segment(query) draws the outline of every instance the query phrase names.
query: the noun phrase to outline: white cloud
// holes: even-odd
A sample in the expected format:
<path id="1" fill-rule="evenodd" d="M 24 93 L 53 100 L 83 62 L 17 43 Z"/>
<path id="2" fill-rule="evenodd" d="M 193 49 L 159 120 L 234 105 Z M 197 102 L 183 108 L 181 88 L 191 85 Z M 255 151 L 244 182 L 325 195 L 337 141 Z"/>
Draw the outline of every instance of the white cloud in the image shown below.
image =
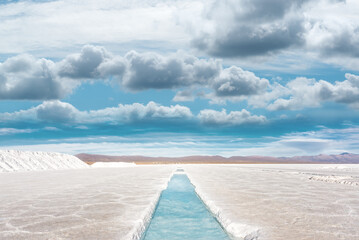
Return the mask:
<path id="1" fill-rule="evenodd" d="M 21 55 L 9 58 L 0 64 L 0 99 L 33 100 L 44 100 L 61 99 L 68 95 L 83 82 L 97 80 L 107 83 L 119 83 L 125 90 L 140 91 L 151 89 L 182 89 L 174 96 L 173 101 L 192 101 L 197 97 L 210 99 L 210 103 L 219 103 L 247 101 L 248 105 L 259 108 L 266 108 L 270 110 L 296 110 L 308 107 L 318 107 L 323 102 L 336 102 L 346 104 L 354 108 L 358 108 L 359 96 L 359 77 L 348 73 L 345 80 L 333 83 L 323 80 L 308 79 L 302 76 L 288 82 L 285 86 L 274 80 L 270 83 L 267 79 L 258 77 L 254 73 L 235 66 L 224 68 L 220 60 L 198 58 L 180 51 L 169 55 L 162 55 L 154 53 L 139 53 L 132 51 L 122 56 L 114 55 L 102 47 L 87 45 L 77 54 L 72 54 L 57 62 L 45 59 L 37 59 L 29 55 Z M 73 117 L 64 115 L 63 119 Z"/>
<path id="2" fill-rule="evenodd" d="M 212 56 L 218 56 L 228 58 L 232 65 L 234 61 L 240 62 L 241 66 L 247 65 L 257 69 L 259 65 L 266 68 L 279 68 L 283 71 L 289 71 L 285 68 L 288 63 L 281 63 L 277 66 L 273 66 L 273 61 L 277 59 L 282 60 L 294 55 L 299 64 L 306 69 L 312 67 L 312 64 L 305 64 L 310 61 L 332 64 L 354 70 L 358 70 L 359 42 L 358 32 L 359 26 L 359 19 L 358 15 L 359 3 L 355 0 L 297 0 L 293 1 L 279 0 L 214 0 L 207 2 L 203 9 L 201 23 L 194 22 L 191 33 L 192 37 L 192 45 Z M 290 69 L 298 72 L 298 64 L 291 64 Z"/>
<path id="3" fill-rule="evenodd" d="M 55 101 L 48 101 L 44 102 L 36 107 L 28 110 L 31 114 L 31 112 L 36 112 L 36 116 L 37 120 L 51 122 L 69 122 L 76 121 L 77 118 L 83 114 L 73 106 L 71 104 L 63 102 L 57 100 Z"/>
<path id="4" fill-rule="evenodd" d="M 120 104 L 116 107 L 110 108 L 106 108 L 101 110 L 91 111 L 87 112 L 83 117 L 83 122 L 114 122 L 129 122 L 145 120 L 178 119 L 188 119 L 192 117 L 192 114 L 189 108 L 181 105 L 176 105 L 168 107 L 166 106 L 162 106 L 154 102 L 150 102 L 146 105 L 144 105 L 137 103 L 126 105 Z"/>
<path id="5" fill-rule="evenodd" d="M 72 80 L 66 80 L 62 81 L 55 75 L 53 70 L 55 63 L 50 60 L 42 59 L 37 59 L 29 55 L 17 55 L 19 56 L 12 57 L 0 64 L 0 99 L 26 99 L 30 100 L 41 99 L 55 99 L 62 98 L 71 92 L 76 85 Z"/>
<path id="6" fill-rule="evenodd" d="M 138 91 L 150 89 L 169 89 L 192 86 L 210 86 L 213 81 L 221 72 L 222 66 L 220 60 L 208 59 L 200 59 L 191 55 L 179 52 L 165 56 L 154 53 L 139 53 L 132 51 L 123 56 L 115 56 L 102 47 L 87 45 L 82 48 L 81 53 L 75 54 L 71 54 L 64 59 L 58 62 L 44 59 L 38 59 L 29 55 L 21 55 L 7 59 L 6 61 L 0 64 L 0 99 L 27 99 L 38 100 L 61 99 L 72 92 L 73 89 L 80 85 L 83 81 L 94 80 L 101 80 L 105 82 L 116 82 L 128 90 L 134 91 Z"/>
<path id="7" fill-rule="evenodd" d="M 197 48 L 215 56 L 234 57 L 230 64 L 238 60 L 253 67 L 266 62 L 265 67 L 272 63 L 275 55 L 290 56 L 294 54 L 296 58 L 307 59 L 334 64 L 358 71 L 358 35 L 359 19 L 358 15 L 359 3 L 355 0 L 250 0 L 171 1 L 142 1 L 108 0 L 99 2 L 95 0 L 80 1 L 62 0 L 60 1 L 21 1 L 2 5 L 0 12 L 0 38 L 3 42 L 0 46 L 0 53 L 9 54 L 31 52 L 57 58 L 69 53 L 81 45 L 94 43 L 106 46 L 117 52 L 123 53 L 133 49 L 140 51 L 152 49 L 162 52 L 173 52 L 179 49 L 190 49 L 190 40 L 194 35 L 193 43 Z M 251 63 L 242 56 L 257 56 Z M 307 65 L 301 61 L 301 65 L 307 68 L 312 64 Z M 299 66 L 292 63 L 291 68 L 295 69 Z M 286 67 L 284 62 L 282 70 Z"/>
<path id="8" fill-rule="evenodd" d="M 308 152 L 312 152 L 319 153 L 324 151 L 331 147 L 333 147 L 334 141 L 327 139 L 307 138 L 291 138 L 287 139 L 283 139 L 278 142 L 284 146 L 301 150 Z"/>
<path id="9" fill-rule="evenodd" d="M 323 154 L 339 154 L 345 152 L 355 153 L 359 154 L 359 145 L 357 140 L 359 137 L 359 127 L 351 127 L 343 129 L 331 129 L 325 128 L 315 131 L 301 132 L 297 132 L 276 137 L 258 139 L 246 138 L 235 139 L 233 136 L 205 136 L 187 135 L 179 133 L 174 134 L 158 133 L 151 133 L 143 135 L 139 135 L 127 137 L 101 136 L 86 138 L 81 138 L 50 140 L 51 143 L 11 146 L 0 146 L 0 149 L 13 149 L 37 151 L 52 151 L 73 154 L 84 152 L 98 154 L 121 155 L 167 156 L 171 156 L 175 157 L 193 155 L 219 155 L 227 157 L 234 156 L 252 156 L 254 155 L 283 157 L 284 156 L 297 156 Z"/>
<path id="10" fill-rule="evenodd" d="M 37 131 L 36 129 L 24 129 L 8 128 L 0 128 L 0 136 L 3 135 L 9 135 L 25 133 L 31 133 Z"/>
<path id="11" fill-rule="evenodd" d="M 222 111 L 218 111 L 207 109 L 203 110 L 202 109 L 198 115 L 199 120 L 204 124 L 208 125 L 231 126 L 233 126 L 245 124 L 262 124 L 267 122 L 267 120 L 265 116 L 252 115 L 251 113 L 244 109 L 240 111 L 232 111 L 227 114 L 226 110 L 224 108 Z"/>
<path id="12" fill-rule="evenodd" d="M 49 126 L 42 128 L 47 131 L 60 131 L 62 130 L 56 127 Z"/>
<path id="13" fill-rule="evenodd" d="M 335 102 L 347 104 L 352 107 L 356 107 L 359 101 L 359 76 L 351 74 L 345 74 L 346 80 L 342 81 L 338 81 L 333 84 L 323 80 L 316 81 L 315 79 L 310 79 L 302 77 L 293 80 L 286 84 L 287 92 L 289 92 L 289 98 L 280 98 L 268 105 L 268 110 L 296 110 L 308 107 L 318 107 L 324 102 Z"/>
<path id="14" fill-rule="evenodd" d="M 317 56 L 317 60 L 328 63 L 344 67 L 348 69 L 358 70 L 359 63 L 358 59 L 359 53 L 359 37 L 358 33 L 359 25 L 359 18 L 358 14 L 359 6 L 359 2 L 355 0 L 337 1 L 333 1 L 328 4 L 328 1 L 323 0 L 313 2 L 310 8 L 307 9 L 306 14 L 311 22 L 308 22 L 309 30 L 305 33 L 306 43 L 306 50 Z"/>
<path id="15" fill-rule="evenodd" d="M 291 94 L 289 89 L 277 82 L 274 82 L 268 86 L 268 90 L 261 94 L 249 96 L 247 99 L 248 104 L 251 106 L 258 108 L 264 108 L 270 103 L 274 100 L 278 99 L 280 97 L 288 96 Z"/>
<path id="16" fill-rule="evenodd" d="M 241 102 L 246 101 L 249 106 L 256 108 L 265 108 L 270 111 L 285 110 L 300 110 L 304 108 L 310 108 L 319 107 L 326 102 L 334 102 L 348 105 L 349 107 L 358 109 L 359 101 L 359 76 L 347 73 L 344 81 L 337 81 L 333 83 L 323 80 L 317 80 L 313 78 L 299 77 L 289 81 L 285 86 L 273 79 L 271 83 L 266 79 L 261 79 L 250 72 L 244 71 L 240 69 L 239 74 L 227 73 L 239 69 L 236 67 L 232 67 L 222 70 L 220 77 L 216 78 L 213 84 L 213 88 L 214 92 L 206 93 L 200 97 L 210 99 L 210 103 L 217 104 L 224 104 L 228 101 L 237 102 Z"/>
<path id="17" fill-rule="evenodd" d="M 173 120 L 188 121 L 198 120 L 201 123 L 207 125 L 213 125 L 221 127 L 234 126 L 245 124 L 262 124 L 267 122 L 266 116 L 260 115 L 253 115 L 245 109 L 238 111 L 232 111 L 227 114 L 226 110 L 218 111 L 208 109 L 202 110 L 197 116 L 193 116 L 192 112 L 188 107 L 179 105 L 163 106 L 154 102 L 150 102 L 145 105 L 139 103 L 127 104 L 120 104 L 115 107 L 111 107 L 97 110 L 83 111 L 78 110 L 72 105 L 68 103 L 56 100 L 52 101 L 46 101 L 39 105 L 30 109 L 9 113 L 0 113 L 0 121 L 4 123 L 22 122 L 33 123 L 39 122 L 63 124 L 75 126 L 80 125 L 82 130 L 87 124 L 127 124 L 135 122 L 158 122 L 164 120 L 169 121 Z M 53 128 L 44 128 L 47 130 L 56 130 Z"/>
<path id="18" fill-rule="evenodd" d="M 265 156 L 274 156 L 278 157 L 285 156 L 291 157 L 292 156 L 306 156 L 321 154 L 339 154 L 345 152 L 347 152 L 359 154 L 359 145 L 357 140 L 359 137 L 359 127 L 349 127 L 351 128 L 339 129 L 334 129 L 324 128 L 316 131 L 300 132 L 296 132 L 276 137 L 271 137 L 267 139 L 264 138 L 264 142 L 261 141 L 256 144 L 244 144 L 240 148 L 227 150 L 225 156 L 245 155 L 246 156 L 260 155 Z"/>
<path id="19" fill-rule="evenodd" d="M 80 78 L 81 79 L 92 79 L 100 76 L 100 72 L 97 68 L 102 64 L 104 65 L 100 68 L 102 71 L 114 73 L 110 70 L 108 65 L 107 67 L 106 61 L 112 58 L 105 48 L 89 45 L 85 45 L 82 49 L 80 54 L 73 54 L 68 56 L 63 60 L 57 64 L 57 74 L 61 77 L 66 77 L 74 79 Z"/>
<path id="20" fill-rule="evenodd" d="M 194 101 L 195 97 L 193 94 L 193 92 L 191 90 L 187 89 L 188 90 L 178 91 L 176 94 L 173 99 L 173 101 L 178 102 L 190 101 Z"/>
<path id="21" fill-rule="evenodd" d="M 212 59 L 207 60 L 196 58 L 196 57 L 179 52 L 166 57 L 153 53 L 139 53 L 132 51 L 125 55 L 126 65 L 128 66 L 121 82 L 123 86 L 131 90 L 157 89 L 168 89 L 185 86 L 202 85 L 208 85 L 218 75 L 221 70 L 221 66 L 220 62 Z"/>
<path id="22" fill-rule="evenodd" d="M 236 96 L 242 96 L 257 95 L 265 92 L 270 82 L 266 79 L 262 79 L 258 77 L 253 73 L 248 71 L 245 71 L 238 67 L 232 66 L 221 71 L 220 76 L 216 78 L 213 84 L 213 87 L 217 96 L 227 97 Z"/>
<path id="23" fill-rule="evenodd" d="M 211 27 L 205 28 L 198 28 L 197 36 L 193 40 L 193 45 L 198 48 L 205 51 L 214 56 L 233 57 L 241 57 L 265 55 L 289 48 L 295 46 L 299 46 L 303 44 L 304 40 L 302 35 L 305 30 L 304 23 L 304 17 L 302 13 L 302 6 L 308 0 L 297 0 L 293 1 L 279 0 L 274 0 L 270 1 L 266 0 L 243 0 L 239 1 L 235 0 L 223 0 L 217 1 L 215 0 L 210 2 L 204 11 L 203 16 L 206 16 Z"/>
<path id="24" fill-rule="evenodd" d="M 56 100 L 54 101 L 47 101 L 33 108 L 12 113 L 0 113 L 0 121 L 7 122 L 19 121 L 20 122 L 26 121 L 31 122 L 36 122 L 40 121 L 47 122 L 77 124 L 107 124 L 105 123 L 117 124 L 130 123 L 136 121 L 158 121 L 162 119 L 190 119 L 192 116 L 190 109 L 184 106 L 179 105 L 169 106 L 162 106 L 154 102 L 150 102 L 146 105 L 135 103 L 126 105 L 120 104 L 116 107 L 87 111 L 80 111 L 70 104 Z"/>
<path id="25" fill-rule="evenodd" d="M 2 42 L 0 49 L 0 53 L 15 53 L 33 51 L 42 51 L 51 54 L 59 51 L 63 52 L 76 46 L 91 43 L 110 44 L 124 46 L 129 42 L 132 49 L 132 41 L 141 42 L 143 46 L 149 43 L 148 47 L 152 47 L 151 43 L 156 41 L 158 46 L 178 49 L 176 48 L 183 45 L 186 37 L 185 26 L 178 23 L 178 15 L 197 16 L 201 8 L 198 2 L 186 1 L 144 1 L 108 0 L 104 1 L 90 0 L 82 1 L 62 0 L 60 1 L 21 1 L 10 4 L 2 4 L 0 12 L 0 38 Z M 47 49 L 53 49 L 49 53 Z"/>
<path id="26" fill-rule="evenodd" d="M 86 153 L 116 155 L 125 155 L 129 156 L 138 155 L 158 157 L 164 156 L 169 157 L 173 157 L 195 155 L 199 155 L 216 154 L 216 149 L 213 149 L 213 146 L 203 148 L 202 144 L 189 145 L 168 143 L 168 142 L 161 143 L 157 142 L 147 143 L 139 143 L 103 142 L 97 143 L 89 142 L 87 143 L 64 143 L 48 144 L 5 146 L 0 146 L 0 149 L 11 149 L 33 151 L 41 151 L 58 152 L 70 154 Z"/>
<path id="27" fill-rule="evenodd" d="M 151 89 L 173 89 L 177 88 L 198 86 L 203 87 L 210 87 L 215 79 L 224 71 L 222 78 L 228 75 L 226 70 L 222 70 L 222 65 L 219 60 L 209 59 L 201 59 L 182 52 L 177 52 L 166 56 L 154 53 L 138 53 L 134 51 L 127 52 L 124 57 L 113 55 L 104 48 L 90 45 L 86 45 L 82 49 L 80 53 L 70 55 L 58 62 L 54 62 L 46 59 L 37 59 L 28 55 L 21 55 L 11 58 L 0 64 L 0 99 L 33 99 L 42 100 L 63 98 L 84 81 L 93 80 L 101 80 L 107 82 L 117 82 L 127 90 L 136 91 Z M 238 68 L 237 75 L 230 79 L 237 82 L 242 81 L 241 87 L 245 88 L 246 81 L 251 84 L 256 84 L 257 80 L 253 73 L 243 71 Z M 250 78 L 253 78 L 253 83 L 238 75 L 239 71 Z M 251 86 L 241 92 L 254 91 L 253 86 Z M 225 84 L 226 79 L 221 79 L 221 83 Z"/>

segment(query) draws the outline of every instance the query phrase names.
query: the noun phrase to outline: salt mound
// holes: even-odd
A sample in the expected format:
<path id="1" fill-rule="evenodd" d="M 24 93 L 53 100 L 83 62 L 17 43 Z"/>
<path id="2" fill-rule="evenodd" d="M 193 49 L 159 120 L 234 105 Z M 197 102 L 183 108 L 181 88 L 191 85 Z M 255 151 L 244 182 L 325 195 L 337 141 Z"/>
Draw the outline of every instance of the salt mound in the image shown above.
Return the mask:
<path id="1" fill-rule="evenodd" d="M 0 150 L 0 172 L 8 172 L 27 171 L 46 170 L 65 169 L 69 169 L 88 168 L 89 166 L 85 163 L 76 157 L 71 155 L 58 153 L 46 152 L 16 151 L 18 150 Z"/>

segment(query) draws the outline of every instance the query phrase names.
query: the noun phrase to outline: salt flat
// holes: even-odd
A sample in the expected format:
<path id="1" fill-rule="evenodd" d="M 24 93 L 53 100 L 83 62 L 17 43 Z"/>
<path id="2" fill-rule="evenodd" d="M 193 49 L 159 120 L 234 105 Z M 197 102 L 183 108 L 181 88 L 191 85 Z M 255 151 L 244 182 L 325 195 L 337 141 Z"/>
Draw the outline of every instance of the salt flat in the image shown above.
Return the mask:
<path id="1" fill-rule="evenodd" d="M 303 240 L 359 239 L 359 165 L 258 165 L 187 165 L 183 166 L 191 181 L 196 187 L 196 191 L 209 207 L 229 233 L 234 235 L 236 239 L 260 239 L 277 240 L 289 239 L 294 240 L 298 239 Z"/>
<path id="2" fill-rule="evenodd" d="M 161 191 L 165 188 L 170 177 L 174 167 L 168 166 L 144 166 L 125 168 L 108 168 L 42 171 L 7 173 L 0 173 L 0 239 L 14 239 L 18 240 L 25 239 L 107 239 L 135 239 L 143 229 L 145 220 L 150 218 Z"/>
<path id="3" fill-rule="evenodd" d="M 181 165 L 195 187 L 199 195 L 234 239 L 274 239 L 301 239 L 326 239 L 359 239 L 359 165 L 242 165 Z M 0 173 L 0 239 L 108 239 L 138 239 L 151 216 L 161 192 L 166 187 L 172 173 L 176 169 L 176 165 L 155 165 L 147 166 L 58 170 Z"/>

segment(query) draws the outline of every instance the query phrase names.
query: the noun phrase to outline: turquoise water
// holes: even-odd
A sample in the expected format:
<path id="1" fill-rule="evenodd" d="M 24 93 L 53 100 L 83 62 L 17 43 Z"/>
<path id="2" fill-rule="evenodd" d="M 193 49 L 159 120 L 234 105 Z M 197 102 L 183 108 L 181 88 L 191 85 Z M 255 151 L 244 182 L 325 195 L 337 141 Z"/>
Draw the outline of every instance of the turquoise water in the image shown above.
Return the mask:
<path id="1" fill-rule="evenodd" d="M 206 240 L 228 240 L 230 239 L 196 194 L 193 186 L 185 174 L 174 174 L 169 183 L 167 189 L 163 191 L 156 209 L 147 230 L 141 240 L 197 240 L 201 239 Z"/>

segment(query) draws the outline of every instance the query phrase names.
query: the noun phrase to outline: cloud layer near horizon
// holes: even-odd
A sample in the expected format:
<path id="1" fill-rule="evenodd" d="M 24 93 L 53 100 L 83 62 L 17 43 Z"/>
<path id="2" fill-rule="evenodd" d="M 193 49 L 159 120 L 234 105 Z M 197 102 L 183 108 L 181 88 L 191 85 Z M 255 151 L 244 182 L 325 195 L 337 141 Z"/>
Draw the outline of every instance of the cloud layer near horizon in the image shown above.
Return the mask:
<path id="1" fill-rule="evenodd" d="M 175 157 L 193 155 L 219 155 L 227 157 L 234 156 L 252 156 L 257 155 L 283 157 L 284 156 L 292 156 L 315 155 L 325 152 L 327 154 L 338 154 L 346 152 L 358 153 L 358 147 L 359 128 L 353 126 L 343 129 L 331 129 L 325 128 L 314 131 L 286 134 L 269 139 L 233 138 L 233 136 L 203 136 L 178 133 L 174 135 L 161 133 L 155 133 L 127 137 L 111 136 L 95 136 L 77 138 L 59 139 L 52 139 L 48 142 L 35 144 L 31 142 L 25 145 L 18 145 L 12 146 L 13 149 L 39 151 L 43 150 L 75 154 L 83 152 L 97 154 L 120 155 L 134 155 Z M 7 146 L 0 146 L 0 150 L 10 148 Z"/>
<path id="2" fill-rule="evenodd" d="M 37 123 L 37 122 L 69 124 L 75 125 L 88 124 L 112 125 L 125 124 L 130 124 L 138 122 L 160 122 L 164 120 L 168 123 L 172 120 L 181 122 L 186 121 L 198 121 L 206 125 L 210 125 L 222 127 L 246 124 L 262 124 L 267 122 L 266 118 L 262 116 L 253 115 L 245 109 L 241 111 L 232 111 L 227 114 L 225 110 L 218 111 L 207 109 L 201 110 L 198 116 L 194 116 L 189 108 L 184 106 L 179 105 L 163 106 L 154 102 L 150 102 L 145 105 L 139 103 L 127 104 L 126 105 L 120 104 L 116 107 L 105 108 L 97 110 L 83 111 L 78 110 L 72 105 L 68 103 L 56 100 L 52 101 L 46 101 L 35 107 L 25 110 L 9 113 L 0 113 L 0 123 L 12 123 L 20 122 Z"/>

